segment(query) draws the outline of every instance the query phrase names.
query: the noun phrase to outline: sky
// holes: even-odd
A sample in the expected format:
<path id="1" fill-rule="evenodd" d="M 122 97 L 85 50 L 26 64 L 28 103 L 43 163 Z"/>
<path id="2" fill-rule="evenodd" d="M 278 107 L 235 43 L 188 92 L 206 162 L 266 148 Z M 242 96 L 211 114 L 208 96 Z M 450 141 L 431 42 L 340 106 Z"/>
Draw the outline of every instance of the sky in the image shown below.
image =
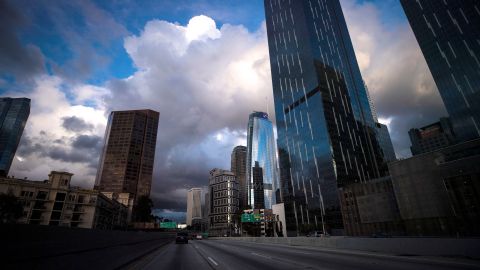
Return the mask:
<path id="1" fill-rule="evenodd" d="M 186 208 L 186 191 L 192 187 L 205 187 L 208 182 L 208 171 L 215 167 L 229 169 L 231 151 L 235 145 L 246 145 L 246 130 L 249 113 L 255 110 L 263 111 L 273 107 L 272 88 L 264 12 L 262 0 L 147 0 L 143 1 L 125 0 L 104 1 L 82 0 L 63 1 L 59 0 L 0 0 L 0 96 L 31 98 L 31 112 L 10 172 L 13 176 L 38 180 L 46 179 L 50 170 L 62 170 L 74 173 L 73 184 L 88 188 L 93 186 L 108 115 L 112 110 L 151 109 L 160 111 L 160 118 L 151 196 L 158 215 L 180 217 Z M 397 157 L 410 157 L 408 130 L 413 127 L 421 127 L 447 115 L 437 89 L 398 0 L 340 0 L 363 77 L 368 87 L 381 122 L 388 125 Z"/>

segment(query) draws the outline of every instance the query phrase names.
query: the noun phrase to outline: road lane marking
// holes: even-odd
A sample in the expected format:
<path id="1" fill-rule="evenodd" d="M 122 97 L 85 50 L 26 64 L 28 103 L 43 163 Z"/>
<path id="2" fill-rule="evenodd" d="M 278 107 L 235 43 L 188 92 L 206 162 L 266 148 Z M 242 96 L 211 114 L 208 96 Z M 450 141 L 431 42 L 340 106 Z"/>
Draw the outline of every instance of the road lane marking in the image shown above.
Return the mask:
<path id="1" fill-rule="evenodd" d="M 218 263 L 210 257 L 207 258 L 216 266 L 218 266 Z"/>
<path id="2" fill-rule="evenodd" d="M 269 259 L 272 259 L 272 257 L 260 254 L 253 252 L 251 252 L 251 254 L 257 256 Z"/>

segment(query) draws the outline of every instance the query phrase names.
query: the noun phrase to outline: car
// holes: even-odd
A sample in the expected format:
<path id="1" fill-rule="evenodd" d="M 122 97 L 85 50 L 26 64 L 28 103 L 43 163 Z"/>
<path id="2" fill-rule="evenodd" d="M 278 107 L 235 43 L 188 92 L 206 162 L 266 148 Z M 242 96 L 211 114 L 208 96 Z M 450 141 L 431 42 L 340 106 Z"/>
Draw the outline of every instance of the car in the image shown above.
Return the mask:
<path id="1" fill-rule="evenodd" d="M 196 235 L 196 239 L 198 240 L 202 240 L 203 238 L 201 234 L 197 234 L 199 235 Z"/>
<path id="2" fill-rule="evenodd" d="M 188 237 L 189 237 L 187 232 L 178 232 L 176 236 L 176 244 L 183 243 L 188 244 Z"/>

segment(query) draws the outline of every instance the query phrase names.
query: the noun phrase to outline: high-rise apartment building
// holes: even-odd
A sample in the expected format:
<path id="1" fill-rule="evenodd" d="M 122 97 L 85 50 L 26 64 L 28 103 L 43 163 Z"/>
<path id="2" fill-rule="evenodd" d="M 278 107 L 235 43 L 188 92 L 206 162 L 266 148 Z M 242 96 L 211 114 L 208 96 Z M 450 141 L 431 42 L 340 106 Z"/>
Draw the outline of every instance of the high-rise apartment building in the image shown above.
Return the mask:
<path id="1" fill-rule="evenodd" d="M 226 235 L 230 236 L 239 228 L 235 228 L 235 215 L 239 209 L 238 188 L 238 183 L 234 174 L 229 171 L 216 168 L 210 171 L 209 184 L 209 192 L 208 190 L 209 197 L 208 201 L 210 204 L 209 211 L 210 209 L 209 218 L 209 233 L 213 236 L 222 236 Z"/>
<path id="2" fill-rule="evenodd" d="M 248 200 L 248 204 L 253 208 L 255 201 L 255 192 L 252 166 L 257 162 L 263 170 L 264 208 L 267 209 L 271 209 L 273 204 L 281 197 L 278 173 L 277 168 L 277 159 L 275 142 L 272 123 L 268 118 L 268 114 L 263 112 L 254 112 L 250 114 L 247 130 L 247 159 L 246 163 Z"/>
<path id="3" fill-rule="evenodd" d="M 196 223 L 200 225 L 202 218 L 202 213 L 201 208 L 202 210 L 201 201 L 201 195 L 202 189 L 200 188 L 193 188 L 187 191 L 187 204 L 186 223 L 189 227 Z"/>
<path id="4" fill-rule="evenodd" d="M 439 121 L 423 127 L 419 128 L 413 128 L 409 130 L 409 135 L 411 142 L 411 149 L 412 155 L 416 155 L 429 152 L 455 144 L 455 138 L 449 118 L 445 117 L 441 117 Z"/>
<path id="5" fill-rule="evenodd" d="M 96 189 L 107 192 L 120 193 L 129 193 L 135 201 L 142 195 L 149 196 L 151 187 L 159 116 L 158 112 L 151 110 L 132 110 L 130 111 L 113 111 L 109 116 L 104 142 L 104 147 L 100 158 L 100 162 L 95 183 Z"/>
<path id="6" fill-rule="evenodd" d="M 437 86 L 451 120 L 456 137 L 460 142 L 476 138 L 480 136 L 480 21 L 480 2 L 470 0 L 460 1 L 452 0 L 401 0 L 401 3 Z"/>
<path id="7" fill-rule="evenodd" d="M 8 173 L 14 157 L 28 117 L 30 112 L 30 99 L 26 98 L 0 98 L 0 176 L 6 176 Z"/>
<path id="8" fill-rule="evenodd" d="M 352 183 L 362 182 L 385 175 L 389 171 L 376 138 L 375 123 L 369 104 L 368 96 L 362 79 L 339 0 L 327 0 L 311 1 L 307 0 L 287 1 L 264 0 L 265 8 L 278 139 L 277 143 L 280 168 L 280 179 L 284 202 L 288 235 L 298 235 L 304 233 L 301 229 L 309 226 L 321 230 L 324 226 L 330 233 L 342 233 L 343 225 L 337 188 Z"/>
<path id="9" fill-rule="evenodd" d="M 246 174 L 246 169 L 247 147 L 245 146 L 236 146 L 233 150 L 231 156 L 231 171 L 234 173 L 239 184 L 239 207 L 244 209 L 247 205 L 247 197 Z"/>

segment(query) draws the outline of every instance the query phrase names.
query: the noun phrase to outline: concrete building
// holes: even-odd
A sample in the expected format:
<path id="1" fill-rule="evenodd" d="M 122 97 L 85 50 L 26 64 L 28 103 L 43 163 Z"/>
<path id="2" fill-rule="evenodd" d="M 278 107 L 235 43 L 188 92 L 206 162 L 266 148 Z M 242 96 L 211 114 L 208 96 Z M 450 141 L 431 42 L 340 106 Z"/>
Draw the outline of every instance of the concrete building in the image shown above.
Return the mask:
<path id="1" fill-rule="evenodd" d="M 412 155 L 416 155 L 429 152 L 455 144 L 455 138 L 451 124 L 449 118 L 445 117 L 441 117 L 439 121 L 423 127 L 419 128 L 413 128 L 409 130 L 409 135 L 411 142 L 411 149 Z"/>
<path id="2" fill-rule="evenodd" d="M 202 219 L 201 202 L 201 195 L 202 189 L 200 188 L 191 188 L 187 193 L 187 206 L 186 219 L 186 223 L 189 227 L 195 224 L 200 224 Z"/>
<path id="3" fill-rule="evenodd" d="M 419 0 L 415 1 L 409 0 L 401 0 L 404 11 L 417 40 L 450 118 L 456 138 L 460 141 L 466 141 L 480 137 L 480 41 L 480 4 L 473 0 L 464 0 L 460 1 L 452 0 Z"/>
<path id="4" fill-rule="evenodd" d="M 239 209 L 238 187 L 238 183 L 234 174 L 229 171 L 216 168 L 210 171 L 209 184 L 209 200 L 210 204 L 209 227 L 209 231 L 210 235 L 215 236 L 233 235 L 238 228 L 235 228 L 235 224 L 236 214 Z"/>
<path id="5" fill-rule="evenodd" d="M 14 157 L 28 117 L 30 112 L 30 99 L 26 98 L 0 98 L 0 176 L 7 176 Z"/>
<path id="6" fill-rule="evenodd" d="M 125 228 L 127 225 L 127 217 L 128 211 L 126 206 L 119 202 L 110 199 L 98 191 L 79 188 L 70 185 L 71 179 L 73 174 L 66 172 L 60 172 L 52 171 L 49 175 L 49 179 L 42 181 L 34 181 L 11 178 L 0 178 L 0 193 L 11 193 L 20 199 L 24 207 L 24 214 L 18 221 L 19 223 L 43 225 L 49 225 L 98 229 L 110 229 Z"/>
<path id="7" fill-rule="evenodd" d="M 349 236 L 371 236 L 375 234 L 402 235 L 405 234 L 393 188 L 390 176 L 369 181 L 365 183 L 357 183 L 346 186 L 339 189 L 339 194 L 340 198 L 345 229 L 345 234 Z"/>
<path id="8" fill-rule="evenodd" d="M 141 195 L 149 196 L 151 188 L 154 162 L 157 133 L 159 117 L 159 113 L 151 110 L 132 110 L 130 111 L 114 111 L 110 114 L 105 134 L 103 151 L 100 158 L 99 165 L 95 182 L 95 189 L 104 192 L 117 194 L 126 193 L 131 196 L 126 201 L 135 203 Z M 128 209 L 132 209 L 131 204 Z"/>
<path id="9" fill-rule="evenodd" d="M 246 208 L 248 204 L 247 201 L 248 200 L 247 195 L 246 170 L 247 150 L 247 146 L 236 146 L 233 150 L 231 156 L 231 171 L 234 173 L 239 184 L 239 206 L 241 209 Z"/>
<path id="10" fill-rule="evenodd" d="M 427 236 L 480 236 L 480 230 L 480 184 L 480 138 L 426 153 L 417 155 L 410 158 L 393 162 L 388 165 L 392 178 L 393 186 L 401 217 L 405 225 L 406 232 L 410 235 Z"/>

